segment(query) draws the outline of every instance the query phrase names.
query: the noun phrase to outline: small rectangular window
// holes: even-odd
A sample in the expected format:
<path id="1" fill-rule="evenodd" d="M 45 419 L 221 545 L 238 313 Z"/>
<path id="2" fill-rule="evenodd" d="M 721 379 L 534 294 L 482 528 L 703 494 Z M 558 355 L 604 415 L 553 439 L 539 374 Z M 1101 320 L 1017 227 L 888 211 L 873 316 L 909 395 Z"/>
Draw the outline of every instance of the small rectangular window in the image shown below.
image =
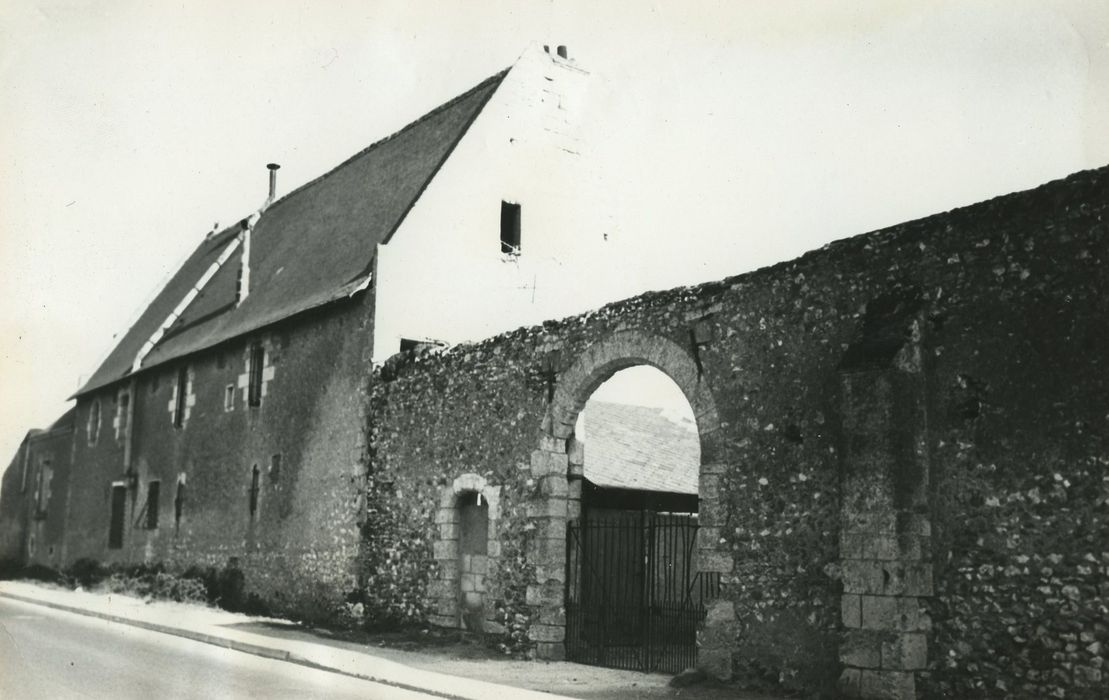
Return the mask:
<path id="1" fill-rule="evenodd" d="M 101 404 L 99 398 L 91 404 L 86 428 L 89 446 L 97 444 L 101 421 Z"/>
<path id="2" fill-rule="evenodd" d="M 52 458 L 48 457 L 43 457 L 41 461 L 39 476 L 39 485 L 36 496 L 37 500 L 36 506 L 38 516 L 44 519 L 52 494 L 51 487 L 53 474 L 52 465 Z"/>
<path id="3" fill-rule="evenodd" d="M 187 366 L 182 366 L 178 371 L 176 389 L 176 399 L 174 409 L 173 422 L 174 426 L 179 428 L 183 426 L 186 403 L 188 384 L 188 373 Z"/>
<path id="4" fill-rule="evenodd" d="M 118 394 L 116 430 L 116 439 L 118 440 L 125 436 L 127 432 L 128 423 L 130 416 L 130 395 L 128 391 L 124 390 Z"/>
<path id="5" fill-rule="evenodd" d="M 502 201 L 500 230 L 501 252 L 514 255 L 519 255 L 521 251 L 521 205 L 519 204 Z"/>
<path id="6" fill-rule="evenodd" d="M 224 409 L 226 413 L 234 410 L 235 400 L 235 387 L 232 383 L 225 387 L 224 404 Z"/>
<path id="7" fill-rule="evenodd" d="M 32 498 L 32 502 L 37 510 L 41 509 L 42 493 L 43 471 L 41 465 L 35 477 L 35 483 Z"/>
<path id="8" fill-rule="evenodd" d="M 147 502 L 147 511 L 146 528 L 152 530 L 158 528 L 159 510 L 160 481 L 152 481 L 148 483 Z"/>
<path id="9" fill-rule="evenodd" d="M 248 405 L 254 407 L 261 405 L 263 376 L 263 368 L 265 357 L 265 349 L 261 343 L 254 343 L 251 347 L 250 352 L 248 394 Z"/>
<path id="10" fill-rule="evenodd" d="M 271 462 L 269 472 L 270 481 L 277 481 L 280 477 L 282 462 L 282 453 L 278 453 L 271 456 Z"/>

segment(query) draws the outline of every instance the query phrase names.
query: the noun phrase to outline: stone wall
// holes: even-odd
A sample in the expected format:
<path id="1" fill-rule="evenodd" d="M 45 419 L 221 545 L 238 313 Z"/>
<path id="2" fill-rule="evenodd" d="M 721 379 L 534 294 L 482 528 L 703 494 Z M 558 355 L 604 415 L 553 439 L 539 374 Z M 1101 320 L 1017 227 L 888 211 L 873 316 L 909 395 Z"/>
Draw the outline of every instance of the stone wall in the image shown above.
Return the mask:
<path id="1" fill-rule="evenodd" d="M 801 258 L 724 281 L 637 297 L 585 314 L 442 352 L 395 357 L 374 382 L 367 503 L 383 527 L 374 531 L 367 578 L 392 591 L 379 604 L 434 619 L 454 594 L 443 571 L 441 491 L 461 475 L 471 473 L 500 488 L 499 561 L 484 582 L 501 620 L 541 656 L 558 657 L 564 633 L 565 526 L 577 513 L 572 426 L 589 394 L 615 371 L 636 364 L 654 364 L 673 378 L 693 405 L 702 442 L 699 568 L 723 573 L 723 595 L 711 608 L 701 639 L 702 663 L 745 684 L 880 697 L 951 694 L 1037 697 L 1066 688 L 1067 696 L 1094 697 L 1104 691 L 1106 563 L 1105 462 L 1109 405 L 1104 360 L 1107 335 L 1106 224 L 1109 172 L 1105 169 L 833 244 Z"/>

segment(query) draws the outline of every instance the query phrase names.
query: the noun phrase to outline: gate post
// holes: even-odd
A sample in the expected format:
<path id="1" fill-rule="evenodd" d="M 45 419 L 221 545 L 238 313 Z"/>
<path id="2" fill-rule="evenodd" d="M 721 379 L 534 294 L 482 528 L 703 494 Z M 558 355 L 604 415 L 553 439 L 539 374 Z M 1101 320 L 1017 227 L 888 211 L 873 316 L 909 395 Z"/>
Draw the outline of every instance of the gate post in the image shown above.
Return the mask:
<path id="1" fill-rule="evenodd" d="M 526 602 L 534 610 L 528 637 L 535 645 L 535 657 L 546 660 L 561 660 L 565 658 L 565 641 L 566 619 L 564 600 L 566 573 L 566 543 L 569 495 L 569 486 L 567 476 L 569 463 L 565 439 L 547 438 L 541 448 L 531 454 L 531 473 L 537 484 L 536 493 L 528 507 L 529 525 L 532 529 L 528 541 L 527 558 L 535 566 L 535 577 L 527 587 Z"/>
<path id="2" fill-rule="evenodd" d="M 927 667 L 927 635 L 931 624 L 923 607 L 924 599 L 933 594 L 925 381 L 918 316 L 904 302 L 887 302 L 869 304 L 862 341 L 849 348 L 839 371 L 843 419 L 842 486 L 840 530 L 840 562 L 843 580 L 841 609 L 844 632 L 839 655 L 844 666 L 839 687 L 845 697 L 890 700 L 913 700 L 916 696 L 916 673 Z"/>
<path id="3" fill-rule="evenodd" d="M 722 584 L 734 571 L 734 562 L 731 554 L 720 546 L 720 534 L 724 516 L 719 496 L 719 481 L 727 466 L 720 462 L 703 460 L 715 457 L 714 432 L 706 432 L 701 438 L 703 463 L 700 470 L 696 564 L 696 572 L 721 574 Z M 732 655 L 736 645 L 736 616 L 734 603 L 723 596 L 719 596 L 708 604 L 704 622 L 697 634 L 698 652 L 698 668 L 713 678 L 724 681 L 730 680 L 733 672 Z"/>

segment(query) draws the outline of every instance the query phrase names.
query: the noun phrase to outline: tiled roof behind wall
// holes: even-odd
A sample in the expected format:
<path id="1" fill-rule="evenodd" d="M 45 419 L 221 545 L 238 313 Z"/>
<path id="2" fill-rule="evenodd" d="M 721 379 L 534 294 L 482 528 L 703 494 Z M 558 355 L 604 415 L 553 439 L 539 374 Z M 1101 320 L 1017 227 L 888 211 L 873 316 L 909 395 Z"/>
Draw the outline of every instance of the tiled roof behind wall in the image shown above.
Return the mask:
<path id="1" fill-rule="evenodd" d="M 665 409 L 604 402 L 591 400 L 584 409 L 585 447 L 584 476 L 597 486 L 615 488 L 678 493 L 697 493 L 700 462 L 700 449 L 697 429 L 693 421 L 672 415 Z"/>

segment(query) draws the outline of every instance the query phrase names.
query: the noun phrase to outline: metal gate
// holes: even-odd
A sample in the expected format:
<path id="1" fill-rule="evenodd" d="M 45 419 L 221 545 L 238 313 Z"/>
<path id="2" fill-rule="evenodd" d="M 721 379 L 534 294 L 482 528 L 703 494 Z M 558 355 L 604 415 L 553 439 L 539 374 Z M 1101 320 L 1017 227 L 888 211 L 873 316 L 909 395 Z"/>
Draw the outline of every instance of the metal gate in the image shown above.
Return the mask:
<path id="1" fill-rule="evenodd" d="M 568 555 L 566 652 L 570 661 L 631 670 L 675 673 L 696 665 L 696 630 L 705 616 L 705 604 L 719 593 L 720 573 L 694 572 L 693 559 L 698 524 L 694 515 L 636 511 L 590 509 L 585 520 L 569 523 L 567 537 Z"/>

